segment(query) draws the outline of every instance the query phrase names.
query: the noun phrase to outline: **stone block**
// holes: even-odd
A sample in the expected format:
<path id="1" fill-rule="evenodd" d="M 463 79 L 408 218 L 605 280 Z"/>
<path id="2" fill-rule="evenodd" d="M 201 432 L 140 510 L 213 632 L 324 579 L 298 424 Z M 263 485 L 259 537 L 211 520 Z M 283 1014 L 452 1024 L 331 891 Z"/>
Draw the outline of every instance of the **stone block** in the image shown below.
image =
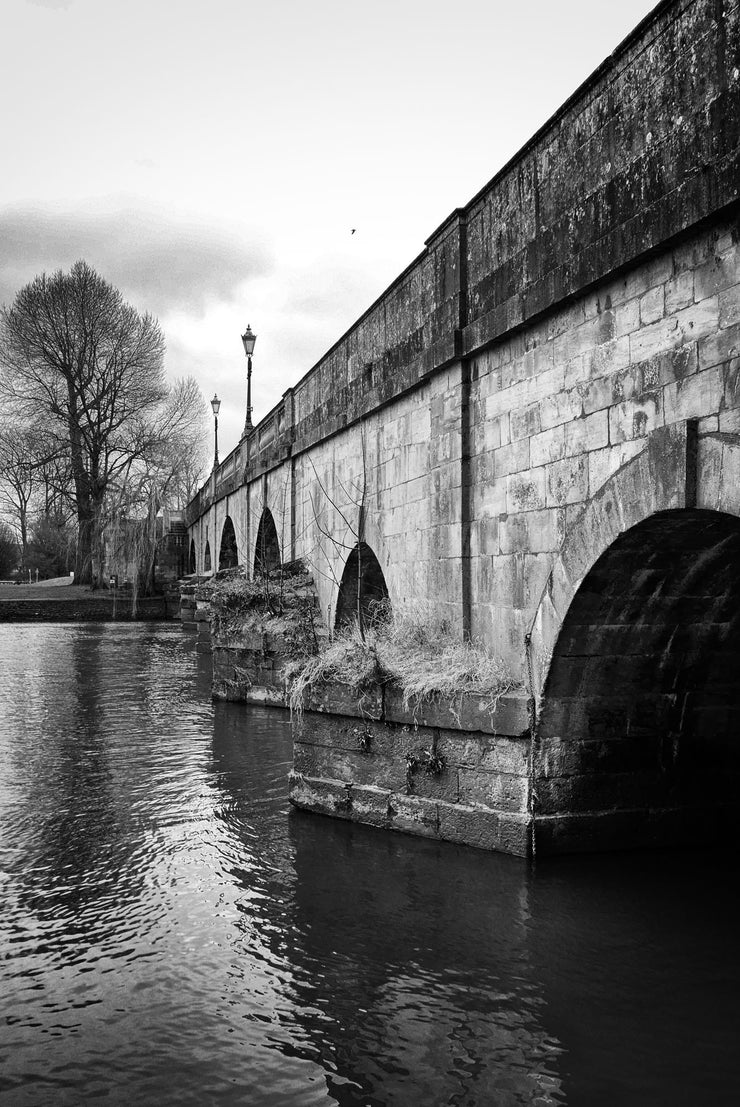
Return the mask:
<path id="1" fill-rule="evenodd" d="M 631 354 L 633 361 L 638 362 L 663 352 L 671 347 L 698 340 L 705 336 L 713 334 L 717 330 L 719 319 L 719 308 L 717 295 L 685 308 L 655 323 L 645 327 L 631 336 Z"/>
<path id="2" fill-rule="evenodd" d="M 609 410 L 609 441 L 615 445 L 627 440 L 646 437 L 658 427 L 663 426 L 662 390 L 656 390 L 655 392 L 642 394 L 639 402 L 631 401 L 613 405 Z"/>
<path id="3" fill-rule="evenodd" d="M 507 510 L 509 513 L 534 511 L 546 507 L 546 476 L 544 467 L 529 468 L 526 473 L 518 473 L 507 476 L 506 483 Z"/>
<path id="4" fill-rule="evenodd" d="M 595 348 L 584 355 L 582 365 L 582 375 L 579 380 L 571 382 L 566 374 L 566 387 L 571 383 L 584 383 L 588 380 L 606 376 L 626 368 L 630 365 L 630 348 L 629 337 L 625 335 L 604 343 Z"/>
<path id="5" fill-rule="evenodd" d="M 320 713 L 305 710 L 293 714 L 291 722 L 294 741 L 341 751 L 358 751 L 369 734 L 372 743 L 377 742 L 387 729 L 383 723 L 342 714 Z"/>
<path id="6" fill-rule="evenodd" d="M 584 410 L 582 389 L 577 386 L 542 398 L 538 403 L 539 418 L 538 425 L 532 428 L 532 435 L 570 421 L 581 416 Z"/>
<path id="7" fill-rule="evenodd" d="M 370 786 L 355 786 L 352 790 L 352 819 L 363 824 L 378 827 L 388 827 L 390 819 L 389 811 L 392 793 L 383 789 Z"/>
<path id="8" fill-rule="evenodd" d="M 715 366 L 668 385 L 662 390 L 664 420 L 666 424 L 677 423 L 687 419 L 700 417 L 718 411 L 724 396 L 725 380 L 720 366 Z"/>
<path id="9" fill-rule="evenodd" d="M 439 804 L 438 811 L 439 822 L 438 836 L 445 840 L 474 846 L 478 848 L 501 851 L 524 857 L 529 854 L 529 816 L 513 812 L 496 812 L 484 807 Z"/>
<path id="10" fill-rule="evenodd" d="M 718 293 L 740 283 L 740 256 L 736 248 L 721 256 L 713 256 L 694 271 L 694 297 L 697 302 L 713 297 Z"/>
<path id="11" fill-rule="evenodd" d="M 504 478 L 510 474 L 519 472 L 528 469 L 530 463 L 529 450 L 529 439 L 525 438 L 493 451 L 494 465 L 494 474 L 496 481 Z"/>
<path id="12" fill-rule="evenodd" d="M 513 811 L 526 812 L 528 799 L 529 785 L 527 776 L 522 776 L 488 772 L 477 769 L 460 769 L 458 773 L 459 779 L 459 802 L 466 805 L 482 805 L 501 811 Z"/>
<path id="13" fill-rule="evenodd" d="M 522 438 L 529 437 L 540 432 L 542 428 L 540 409 L 542 401 L 536 401 L 522 409 L 511 412 L 510 419 L 511 440 L 515 441 Z"/>
<path id="14" fill-rule="evenodd" d="M 530 462 L 532 466 L 541 466 L 562 459 L 565 454 L 565 425 L 563 424 L 543 432 L 529 439 L 530 453 Z"/>
<path id="15" fill-rule="evenodd" d="M 502 554 L 520 553 L 537 553 L 553 551 L 559 547 L 560 537 L 558 512 L 551 507 L 540 511 L 525 511 L 521 513 L 499 516 L 499 545 Z"/>
<path id="16" fill-rule="evenodd" d="M 420 700 L 412 696 L 408 707 L 404 707 L 402 693 L 390 686 L 386 686 L 384 720 L 415 728 L 424 727 L 442 731 L 448 730 L 517 736 L 526 733 L 529 727 L 528 702 L 524 696 L 511 694 L 502 696 L 494 700 L 487 696 L 473 693 L 461 694 L 452 698 L 439 696 Z"/>
<path id="17" fill-rule="evenodd" d="M 234 698 L 237 702 L 241 702 L 264 705 L 275 707 L 289 707 L 289 698 L 284 689 L 276 686 L 251 684 L 250 686 L 242 687 Z"/>
<path id="18" fill-rule="evenodd" d="M 740 324 L 734 324 L 705 337 L 699 343 L 699 369 L 701 370 L 718 365 L 733 358 L 740 356 Z"/>
<path id="19" fill-rule="evenodd" d="M 398 793 L 392 793 L 388 801 L 388 815 L 389 825 L 394 829 L 426 837 L 438 837 L 439 820 L 438 815 L 438 805 L 435 801 L 416 796 L 408 796 Z"/>
<path id="20" fill-rule="evenodd" d="M 671 278 L 665 285 L 665 311 L 666 315 L 672 314 L 690 305 L 694 300 L 694 270 L 687 270 Z"/>
<path id="21" fill-rule="evenodd" d="M 352 749 L 329 748 L 325 746 L 294 742 L 294 770 L 312 777 L 332 778 L 348 784 L 366 785 L 389 790 L 403 790 L 406 784 L 405 763 L 401 756 L 390 758 L 378 756 L 371 744 L 366 754 L 356 746 Z M 455 779 L 454 790 L 456 795 L 458 785 Z"/>
<path id="22" fill-rule="evenodd" d="M 615 389 L 619 390 L 619 377 L 615 373 L 607 376 L 597 377 L 583 383 L 576 391 L 580 401 L 580 407 L 575 416 L 591 414 L 595 411 L 607 408 L 620 396 L 615 394 Z"/>
<path id="23" fill-rule="evenodd" d="M 459 787 L 458 772 L 455 767 L 446 764 L 440 773 L 429 774 L 421 763 L 416 769 L 412 769 L 406 778 L 406 792 L 416 797 L 437 801 L 442 800 L 447 802 L 456 803 L 459 797 Z M 431 752 L 431 747 L 424 747 L 420 752 Z M 404 791 L 403 785 L 399 785 L 396 791 Z"/>
<path id="24" fill-rule="evenodd" d="M 547 467 L 546 503 L 548 507 L 576 503 L 587 499 L 589 486 L 589 462 L 588 457 L 582 455 L 568 458 L 551 464 Z"/>
<path id="25" fill-rule="evenodd" d="M 372 686 L 357 692 L 347 686 L 325 683 L 312 686 L 305 702 L 305 711 L 351 716 L 364 719 L 380 719 L 382 714 L 382 687 Z"/>
<path id="26" fill-rule="evenodd" d="M 485 736 L 480 734 L 461 732 L 458 736 L 448 731 L 440 731 L 437 743 L 437 752 L 444 757 L 448 764 L 457 768 L 496 774 L 506 774 L 514 776 L 526 775 L 529 756 L 529 738 L 524 736 L 518 739 L 505 736 Z"/>
<path id="27" fill-rule="evenodd" d="M 569 456 L 602 448 L 608 444 L 609 438 L 608 416 L 606 410 L 601 410 L 565 425 L 564 455 Z"/>
<path id="28" fill-rule="evenodd" d="M 615 310 L 615 337 L 631 336 L 639 330 L 640 324 L 639 299 L 635 298 L 618 305 Z M 638 289 L 642 290 L 644 279 L 638 272 L 628 278 L 641 282 L 633 289 L 636 293 Z"/>
<path id="29" fill-rule="evenodd" d="M 291 803 L 301 808 L 346 819 L 351 818 L 352 798 L 352 788 L 332 779 L 321 779 L 307 777 L 292 771 L 289 777 L 289 798 Z"/>
<path id="30" fill-rule="evenodd" d="M 662 318 L 664 313 L 664 287 L 660 285 L 649 290 L 639 298 L 640 323 L 644 326 L 655 322 Z"/>

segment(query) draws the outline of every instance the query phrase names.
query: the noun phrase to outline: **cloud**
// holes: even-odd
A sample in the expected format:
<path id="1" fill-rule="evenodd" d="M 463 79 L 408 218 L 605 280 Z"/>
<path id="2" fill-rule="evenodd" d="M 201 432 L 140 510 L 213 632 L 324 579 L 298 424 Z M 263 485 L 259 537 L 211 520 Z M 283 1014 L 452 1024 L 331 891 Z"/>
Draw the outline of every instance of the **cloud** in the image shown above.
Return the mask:
<path id="1" fill-rule="evenodd" d="M 160 316 L 179 311 L 202 316 L 214 303 L 234 300 L 239 286 L 272 273 L 274 265 L 268 250 L 261 243 L 251 243 L 222 226 L 199 219 L 190 220 L 143 207 L 123 207 L 115 211 L 89 211 L 60 212 L 48 208 L 15 207 L 0 209 L 0 240 L 4 244 L 0 264 L 0 303 L 10 303 L 19 289 L 40 273 L 69 268 L 78 259 L 83 258 L 139 308 Z"/>
<path id="2" fill-rule="evenodd" d="M 27 0 L 27 2 L 34 6 L 41 7 L 53 10 L 61 10 L 69 8 L 72 4 L 74 0 Z"/>

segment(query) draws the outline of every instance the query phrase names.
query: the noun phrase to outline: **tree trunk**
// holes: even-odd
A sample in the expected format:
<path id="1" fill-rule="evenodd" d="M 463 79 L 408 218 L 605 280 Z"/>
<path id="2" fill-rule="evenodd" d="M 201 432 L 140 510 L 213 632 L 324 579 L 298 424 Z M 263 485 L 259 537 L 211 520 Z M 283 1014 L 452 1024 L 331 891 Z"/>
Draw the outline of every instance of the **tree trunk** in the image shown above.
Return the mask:
<path id="1" fill-rule="evenodd" d="M 75 560 L 75 584 L 89 584 L 92 580 L 92 533 L 93 529 L 91 513 L 89 503 L 78 501 L 78 537 Z"/>
<path id="2" fill-rule="evenodd" d="M 85 465 L 82 438 L 78 421 L 77 401 L 71 376 L 67 381 L 68 405 L 67 426 L 69 435 L 71 468 L 74 481 L 79 533 L 75 563 L 75 583 L 79 585 L 93 583 L 94 506 L 90 493 L 90 484 Z"/>

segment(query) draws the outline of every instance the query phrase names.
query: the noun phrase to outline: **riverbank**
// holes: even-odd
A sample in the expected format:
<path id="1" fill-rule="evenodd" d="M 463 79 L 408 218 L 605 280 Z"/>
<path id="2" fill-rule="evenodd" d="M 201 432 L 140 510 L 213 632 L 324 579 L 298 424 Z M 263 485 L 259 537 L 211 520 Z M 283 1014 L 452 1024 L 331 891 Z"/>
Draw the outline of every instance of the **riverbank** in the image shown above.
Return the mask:
<path id="1" fill-rule="evenodd" d="M 52 585 L 39 584 L 26 585 L 0 584 L 0 622 L 103 622 L 125 620 L 162 620 L 174 617 L 177 613 L 175 605 L 168 602 L 164 595 L 138 599 L 134 613 L 131 593 L 98 589 L 94 591 L 88 586 Z"/>

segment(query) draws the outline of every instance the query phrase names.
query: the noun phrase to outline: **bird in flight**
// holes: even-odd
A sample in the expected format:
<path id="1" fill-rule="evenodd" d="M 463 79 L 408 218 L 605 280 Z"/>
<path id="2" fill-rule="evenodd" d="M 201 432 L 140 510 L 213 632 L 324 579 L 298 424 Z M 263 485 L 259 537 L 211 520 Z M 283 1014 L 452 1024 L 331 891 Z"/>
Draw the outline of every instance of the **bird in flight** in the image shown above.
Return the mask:
<path id="1" fill-rule="evenodd" d="M 351 233 L 353 236 L 356 232 L 356 229 L 354 228 L 352 230 L 351 228 Z"/>

